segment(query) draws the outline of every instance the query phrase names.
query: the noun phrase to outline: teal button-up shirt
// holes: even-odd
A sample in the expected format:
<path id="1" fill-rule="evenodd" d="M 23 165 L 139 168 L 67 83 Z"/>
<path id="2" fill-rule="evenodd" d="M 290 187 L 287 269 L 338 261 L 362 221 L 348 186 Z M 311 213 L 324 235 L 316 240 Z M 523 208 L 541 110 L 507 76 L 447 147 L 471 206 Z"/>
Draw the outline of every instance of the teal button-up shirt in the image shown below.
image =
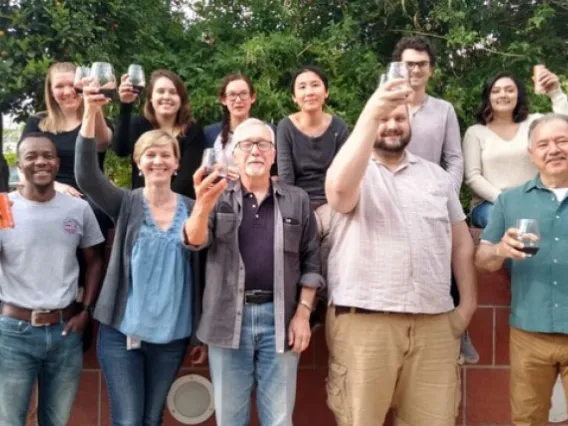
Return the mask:
<path id="1" fill-rule="evenodd" d="M 536 255 L 521 261 L 512 261 L 511 268 L 512 301 L 511 306 L 510 325 L 516 328 L 533 332 L 556 333 L 568 334 L 568 196 L 559 203 L 554 193 L 543 185 L 538 176 L 521 186 L 504 192 L 498 197 L 488 224 L 483 233 L 481 239 L 495 244 L 499 242 L 507 229 L 515 226 L 518 219 L 534 219 L 538 220 L 541 235 L 540 248 Z"/>

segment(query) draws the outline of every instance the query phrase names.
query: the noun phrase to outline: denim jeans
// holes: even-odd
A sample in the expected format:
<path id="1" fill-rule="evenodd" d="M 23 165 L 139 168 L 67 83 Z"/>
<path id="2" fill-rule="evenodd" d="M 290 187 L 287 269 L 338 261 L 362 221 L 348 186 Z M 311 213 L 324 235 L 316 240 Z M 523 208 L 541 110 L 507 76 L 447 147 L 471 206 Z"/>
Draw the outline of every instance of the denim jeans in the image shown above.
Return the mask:
<path id="1" fill-rule="evenodd" d="M 493 209 L 494 204 L 487 201 L 485 201 L 473 208 L 471 214 L 472 224 L 479 228 L 485 228 L 487 225 Z"/>
<path id="2" fill-rule="evenodd" d="M 163 412 L 169 390 L 183 361 L 188 344 L 189 339 L 176 340 L 167 344 L 154 344 L 142 342 L 140 349 L 127 350 L 126 336 L 116 329 L 100 324 L 97 345 L 97 356 L 100 363 L 107 387 L 110 401 L 112 426 L 161 426 Z"/>
<path id="3" fill-rule="evenodd" d="M 76 332 L 62 337 L 63 323 L 50 326 L 34 327 L 28 322 L 0 315 L 0 425 L 24 426 L 34 385 L 37 379 L 38 385 L 38 409 L 37 414 L 39 426 L 66 426 L 78 387 L 83 363 L 82 336 Z"/>
<path id="4" fill-rule="evenodd" d="M 291 352 L 277 354 L 275 349 L 274 303 L 246 304 L 245 307 L 239 349 L 229 349 L 211 345 L 209 349 L 209 360 L 214 392 L 217 426 L 246 426 L 250 425 L 251 395 L 254 383 L 256 387 L 256 402 L 261 426 L 291 426 L 295 401 L 297 368 L 299 356 Z"/>

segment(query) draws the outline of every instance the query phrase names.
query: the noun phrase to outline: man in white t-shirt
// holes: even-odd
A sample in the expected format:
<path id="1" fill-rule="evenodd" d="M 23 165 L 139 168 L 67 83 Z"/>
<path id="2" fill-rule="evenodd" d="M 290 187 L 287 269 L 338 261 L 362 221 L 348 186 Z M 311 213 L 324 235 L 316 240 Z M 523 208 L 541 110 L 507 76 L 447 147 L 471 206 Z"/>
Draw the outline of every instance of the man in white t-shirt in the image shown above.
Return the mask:
<path id="1" fill-rule="evenodd" d="M 24 425 L 34 383 L 38 381 L 38 421 L 40 425 L 63 426 L 67 424 L 78 386 L 82 367 L 82 333 L 89 320 L 101 280 L 102 260 L 93 247 L 104 240 L 92 210 L 86 201 L 59 193 L 54 190 L 54 181 L 60 165 L 55 146 L 44 134 L 27 134 L 17 147 L 18 165 L 25 178 L 21 191 L 10 193 L 15 228 L 0 229 L 0 425 Z M 79 267 L 77 256 L 78 248 L 82 252 L 86 266 L 84 306 L 77 306 Z"/>

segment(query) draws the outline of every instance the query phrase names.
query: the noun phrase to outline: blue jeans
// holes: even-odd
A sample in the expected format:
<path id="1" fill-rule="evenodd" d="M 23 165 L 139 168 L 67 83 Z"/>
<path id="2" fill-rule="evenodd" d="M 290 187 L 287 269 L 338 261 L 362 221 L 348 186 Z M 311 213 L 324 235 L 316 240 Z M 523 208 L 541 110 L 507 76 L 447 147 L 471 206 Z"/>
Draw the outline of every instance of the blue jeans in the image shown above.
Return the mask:
<path id="1" fill-rule="evenodd" d="M 154 344 L 142 342 L 140 349 L 127 350 L 126 336 L 116 329 L 101 324 L 99 331 L 97 343 L 97 354 L 107 386 L 110 402 L 112 426 L 160 426 L 168 392 L 183 361 L 188 344 L 188 339 L 176 340 L 167 344 Z"/>
<path id="2" fill-rule="evenodd" d="M 62 336 L 63 324 L 39 327 L 34 327 L 28 322 L 0 315 L 0 425 L 24 426 L 34 385 L 37 378 L 38 386 L 38 426 L 66 426 L 78 387 L 83 363 L 82 336 L 77 333 L 70 333 L 66 336 Z"/>
<path id="3" fill-rule="evenodd" d="M 471 214 L 472 224 L 476 227 L 481 228 L 485 228 L 487 225 L 493 209 L 494 205 L 492 202 L 485 201 L 473 208 Z"/>
<path id="4" fill-rule="evenodd" d="M 297 368 L 299 356 L 293 352 L 275 353 L 275 342 L 274 308 L 273 302 L 259 305 L 251 304 L 245 305 L 239 349 L 230 349 L 209 345 L 209 360 L 214 392 L 217 426 L 246 426 L 250 425 L 251 395 L 254 383 L 256 387 L 256 399 L 260 424 L 264 426 L 291 426 L 295 401 Z"/>

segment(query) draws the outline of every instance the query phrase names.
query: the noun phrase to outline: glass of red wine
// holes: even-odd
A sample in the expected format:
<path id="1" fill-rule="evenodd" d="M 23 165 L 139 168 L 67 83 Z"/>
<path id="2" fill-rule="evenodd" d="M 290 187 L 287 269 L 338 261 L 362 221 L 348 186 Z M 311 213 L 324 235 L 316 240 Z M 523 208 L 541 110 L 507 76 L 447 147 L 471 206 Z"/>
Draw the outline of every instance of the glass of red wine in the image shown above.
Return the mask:
<path id="1" fill-rule="evenodd" d="M 127 74 L 128 78 L 131 83 L 133 87 L 133 92 L 139 95 L 143 90 L 146 84 L 145 74 L 142 66 L 135 64 L 131 64 L 128 69 Z"/>
<path id="2" fill-rule="evenodd" d="M 82 80 L 85 78 L 89 77 L 90 73 L 90 68 L 86 66 L 77 66 L 76 68 L 74 80 L 74 88 L 75 92 L 79 95 L 83 93 L 83 84 Z"/>
<path id="3" fill-rule="evenodd" d="M 117 87 L 116 83 L 116 79 L 115 75 L 114 70 L 111 64 L 104 62 L 96 62 L 92 64 L 90 72 L 90 76 L 93 80 L 97 82 L 99 86 L 99 92 L 105 95 L 108 99 L 112 100 Z"/>
<path id="4" fill-rule="evenodd" d="M 214 171 L 217 171 L 218 177 L 214 180 L 213 185 L 219 182 L 223 179 L 227 179 L 227 165 L 224 161 L 224 157 L 222 151 L 212 148 L 208 148 L 204 150 L 202 160 L 202 167 L 204 167 L 204 173 L 203 180 L 210 174 Z"/>
<path id="5" fill-rule="evenodd" d="M 524 247 L 519 250 L 525 253 L 529 257 L 535 256 L 540 247 L 540 234 L 538 221 L 534 219 L 519 219 L 516 224 L 516 228 L 518 229 L 518 234 L 517 238 L 523 243 Z"/>

